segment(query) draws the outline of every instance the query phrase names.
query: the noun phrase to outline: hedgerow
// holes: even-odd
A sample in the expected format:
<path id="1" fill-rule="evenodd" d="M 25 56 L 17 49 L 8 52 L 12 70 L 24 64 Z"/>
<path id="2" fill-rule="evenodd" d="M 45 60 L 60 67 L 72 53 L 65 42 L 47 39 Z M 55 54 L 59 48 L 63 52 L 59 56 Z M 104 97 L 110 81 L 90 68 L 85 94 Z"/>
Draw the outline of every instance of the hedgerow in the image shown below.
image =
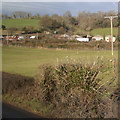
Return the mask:
<path id="1" fill-rule="evenodd" d="M 86 118 L 104 118 L 112 109 L 113 108 L 108 106 L 112 103 L 108 96 L 108 92 L 105 85 L 102 80 L 103 76 L 101 78 L 101 74 L 105 74 L 107 69 L 112 70 L 112 66 L 108 65 L 106 66 L 100 63 L 101 64 L 95 63 L 97 64 L 87 64 L 73 63 L 75 64 L 69 63 L 61 64 L 56 66 L 48 65 L 45 64 L 39 67 L 39 71 L 36 77 L 36 80 L 38 84 L 41 95 L 39 98 L 40 102 L 47 105 L 47 106 L 51 105 L 53 106 L 51 109 L 51 114 L 53 113 L 54 114 L 58 117 L 68 117 L 72 118 L 76 117 L 81 118 L 79 117 Z M 112 78 L 112 82 L 115 82 Z M 113 114 L 110 115 L 113 116 Z"/>

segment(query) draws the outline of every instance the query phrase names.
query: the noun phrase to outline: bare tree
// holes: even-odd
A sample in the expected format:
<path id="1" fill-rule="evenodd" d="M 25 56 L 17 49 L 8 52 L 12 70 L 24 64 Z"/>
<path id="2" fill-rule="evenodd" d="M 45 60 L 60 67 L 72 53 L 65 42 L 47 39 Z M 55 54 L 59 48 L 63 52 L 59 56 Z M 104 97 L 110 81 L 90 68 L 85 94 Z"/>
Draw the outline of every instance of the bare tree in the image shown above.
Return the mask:
<path id="1" fill-rule="evenodd" d="M 33 15 L 32 14 L 27 12 L 21 11 L 16 11 L 11 13 L 13 14 L 10 16 L 13 16 L 15 18 L 27 18 L 25 17 L 29 18 Z"/>
<path id="2" fill-rule="evenodd" d="M 11 36 L 12 35 L 16 32 L 14 31 L 17 31 L 17 28 L 15 27 L 12 27 L 8 28 L 8 32 Z"/>
<path id="3" fill-rule="evenodd" d="M 72 15 L 70 11 L 67 11 L 62 15 L 67 18 L 72 17 Z"/>

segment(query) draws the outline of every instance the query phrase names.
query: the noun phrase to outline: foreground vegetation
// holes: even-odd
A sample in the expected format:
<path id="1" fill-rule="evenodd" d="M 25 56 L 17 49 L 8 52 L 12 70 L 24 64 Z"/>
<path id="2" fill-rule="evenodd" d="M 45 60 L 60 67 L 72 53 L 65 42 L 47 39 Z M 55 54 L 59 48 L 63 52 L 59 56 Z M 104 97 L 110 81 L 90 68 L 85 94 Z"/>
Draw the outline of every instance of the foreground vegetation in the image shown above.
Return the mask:
<path id="1" fill-rule="evenodd" d="M 67 50 L 43 49 L 29 48 L 7 47 L 3 47 L 3 70 L 10 73 L 3 73 L 3 101 L 11 103 L 28 110 L 46 117 L 75 118 L 112 118 L 112 117 L 116 118 L 118 114 L 118 108 L 117 106 L 119 98 L 119 91 L 117 88 L 118 82 L 118 74 L 117 63 L 118 65 L 117 56 L 117 51 L 114 51 L 114 62 L 112 62 L 111 55 L 111 51 L 107 50 L 95 51 L 91 50 Z M 10 74 L 12 73 L 19 73 L 17 74 Z M 32 77 L 26 77 L 28 76 L 34 76 Z"/>
<path id="2" fill-rule="evenodd" d="M 104 60 L 103 58 L 97 58 L 95 63 L 90 62 L 83 64 L 82 62 L 76 63 L 78 62 L 72 63 L 69 61 L 65 63 L 54 66 L 50 64 L 48 64 L 40 65 L 37 73 L 34 79 L 29 77 L 23 77 L 18 75 L 12 74 L 8 74 L 4 73 L 3 76 L 3 100 L 12 103 L 16 104 L 19 106 L 41 115 L 41 114 L 46 117 L 69 118 L 117 118 L 118 116 L 118 106 L 117 106 L 119 98 L 119 91 L 117 88 L 118 75 L 117 72 L 117 59 L 115 58 L 113 63 L 110 62 L 109 59 Z M 7 86 L 6 88 L 7 84 L 9 84 L 8 87 Z M 17 78 L 16 80 L 14 79 Z"/>

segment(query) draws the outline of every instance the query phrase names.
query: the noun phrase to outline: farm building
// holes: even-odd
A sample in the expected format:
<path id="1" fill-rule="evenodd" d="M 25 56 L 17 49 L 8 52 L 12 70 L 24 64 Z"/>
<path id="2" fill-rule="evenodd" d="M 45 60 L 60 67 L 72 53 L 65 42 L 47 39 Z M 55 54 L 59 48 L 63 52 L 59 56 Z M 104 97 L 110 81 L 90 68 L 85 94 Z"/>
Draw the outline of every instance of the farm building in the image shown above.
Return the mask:
<path id="1" fill-rule="evenodd" d="M 69 39 L 71 37 L 69 35 L 65 34 L 61 35 L 58 37 L 58 39 L 65 38 Z"/>
<path id="2" fill-rule="evenodd" d="M 81 36 L 77 35 L 73 35 L 71 36 L 73 39 L 78 38 L 83 38 Z"/>
<path id="3" fill-rule="evenodd" d="M 98 41 L 103 40 L 103 37 L 101 35 L 97 35 L 93 37 L 92 38 L 92 39 Z"/>
<path id="4" fill-rule="evenodd" d="M 89 42 L 89 38 L 76 38 L 77 41 L 84 42 Z"/>
<path id="5" fill-rule="evenodd" d="M 37 37 L 34 36 L 30 36 L 30 39 L 35 39 Z"/>
<path id="6" fill-rule="evenodd" d="M 20 36 L 19 35 L 18 40 L 20 40 L 24 39 L 24 36 Z"/>
<path id="7" fill-rule="evenodd" d="M 105 41 L 107 42 L 111 42 L 111 36 L 109 35 L 105 37 Z M 114 37 L 113 37 L 113 41 L 114 43 L 116 38 Z"/>
<path id="8" fill-rule="evenodd" d="M 18 36 L 6 36 L 3 38 L 10 41 L 14 40 L 17 40 L 18 38 Z"/>

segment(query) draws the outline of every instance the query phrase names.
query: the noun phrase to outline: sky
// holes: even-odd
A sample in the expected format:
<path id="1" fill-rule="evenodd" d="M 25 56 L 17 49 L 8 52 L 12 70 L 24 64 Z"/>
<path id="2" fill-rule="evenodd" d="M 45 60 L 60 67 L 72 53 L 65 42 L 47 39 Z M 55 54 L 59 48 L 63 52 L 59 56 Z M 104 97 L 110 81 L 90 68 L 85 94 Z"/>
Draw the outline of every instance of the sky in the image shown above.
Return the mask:
<path id="1" fill-rule="evenodd" d="M 116 2 L 2 2 L 2 12 L 3 14 L 7 14 L 9 15 L 14 11 L 20 11 L 31 12 L 34 16 L 34 14 L 39 13 L 41 15 L 49 14 L 50 15 L 55 14 L 62 15 L 67 11 L 69 10 L 72 14 L 73 16 L 77 16 L 79 11 L 84 11 L 88 12 L 88 11 L 93 13 L 94 12 L 102 11 L 107 12 L 111 10 L 119 11 L 118 10 L 118 3 Z"/>

